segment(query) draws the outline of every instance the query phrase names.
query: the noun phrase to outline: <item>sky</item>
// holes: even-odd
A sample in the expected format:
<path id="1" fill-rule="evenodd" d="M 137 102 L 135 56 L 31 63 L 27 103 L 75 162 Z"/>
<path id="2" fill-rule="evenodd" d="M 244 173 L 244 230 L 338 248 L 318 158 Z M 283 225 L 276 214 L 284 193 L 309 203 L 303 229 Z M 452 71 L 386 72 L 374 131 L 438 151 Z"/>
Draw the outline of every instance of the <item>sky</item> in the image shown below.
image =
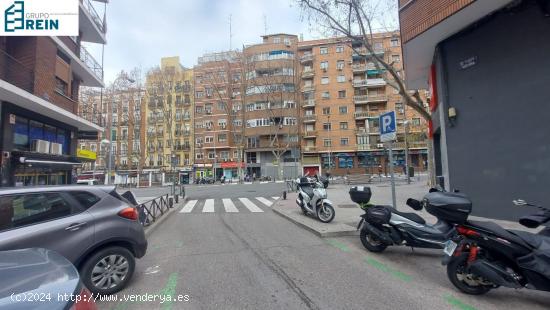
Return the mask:
<path id="1" fill-rule="evenodd" d="M 116 74 L 122 70 L 130 71 L 133 67 L 141 67 L 143 72 L 152 67 L 160 64 L 160 58 L 167 56 L 179 56 L 183 66 L 192 67 L 196 64 L 198 58 L 205 53 L 229 50 L 230 46 L 229 16 L 232 15 L 232 47 L 241 49 L 243 44 L 255 44 L 261 42 L 261 37 L 265 32 L 264 15 L 267 22 L 267 32 L 301 34 L 307 39 L 321 38 L 320 33 L 310 29 L 307 21 L 301 21 L 301 12 L 293 0 L 157 0 L 153 1 L 135 0 L 111 0 L 107 5 L 107 43 L 104 56 L 105 82 L 107 84 L 116 78 Z M 88 43 L 87 47 L 97 59 L 101 63 L 101 45 Z M 96 6 L 99 14 L 103 17 L 103 4 Z"/>

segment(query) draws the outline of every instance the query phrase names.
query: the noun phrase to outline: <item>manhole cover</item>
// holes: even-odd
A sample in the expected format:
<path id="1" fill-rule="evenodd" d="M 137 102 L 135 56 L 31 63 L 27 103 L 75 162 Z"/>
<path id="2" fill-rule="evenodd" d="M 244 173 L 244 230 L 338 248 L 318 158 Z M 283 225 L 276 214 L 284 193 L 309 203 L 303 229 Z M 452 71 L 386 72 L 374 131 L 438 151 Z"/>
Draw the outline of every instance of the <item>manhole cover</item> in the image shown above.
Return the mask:
<path id="1" fill-rule="evenodd" d="M 341 208 L 357 208 L 357 205 L 351 204 L 339 204 L 338 207 Z"/>

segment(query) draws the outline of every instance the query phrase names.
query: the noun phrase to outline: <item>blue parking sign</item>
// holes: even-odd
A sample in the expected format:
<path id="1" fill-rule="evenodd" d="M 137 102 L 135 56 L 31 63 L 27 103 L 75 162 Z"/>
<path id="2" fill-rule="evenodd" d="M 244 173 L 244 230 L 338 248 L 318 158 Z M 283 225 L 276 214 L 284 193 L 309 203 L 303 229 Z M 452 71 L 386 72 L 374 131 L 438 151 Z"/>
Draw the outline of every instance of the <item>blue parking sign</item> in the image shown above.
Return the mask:
<path id="1" fill-rule="evenodd" d="M 391 111 L 380 115 L 379 118 L 380 138 L 381 142 L 385 142 L 394 141 L 396 138 L 396 118 L 395 111 Z"/>

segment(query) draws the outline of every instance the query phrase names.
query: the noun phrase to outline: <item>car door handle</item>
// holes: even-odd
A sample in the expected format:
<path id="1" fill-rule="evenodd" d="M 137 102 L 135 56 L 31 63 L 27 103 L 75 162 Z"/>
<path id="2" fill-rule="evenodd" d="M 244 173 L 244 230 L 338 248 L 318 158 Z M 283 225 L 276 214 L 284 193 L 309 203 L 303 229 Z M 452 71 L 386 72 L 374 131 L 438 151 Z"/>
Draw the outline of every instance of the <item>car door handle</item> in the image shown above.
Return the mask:
<path id="1" fill-rule="evenodd" d="M 76 223 L 72 224 L 69 226 L 65 228 L 65 230 L 70 231 L 75 231 L 79 229 L 83 226 L 87 224 L 86 222 L 81 222 L 83 223 Z"/>

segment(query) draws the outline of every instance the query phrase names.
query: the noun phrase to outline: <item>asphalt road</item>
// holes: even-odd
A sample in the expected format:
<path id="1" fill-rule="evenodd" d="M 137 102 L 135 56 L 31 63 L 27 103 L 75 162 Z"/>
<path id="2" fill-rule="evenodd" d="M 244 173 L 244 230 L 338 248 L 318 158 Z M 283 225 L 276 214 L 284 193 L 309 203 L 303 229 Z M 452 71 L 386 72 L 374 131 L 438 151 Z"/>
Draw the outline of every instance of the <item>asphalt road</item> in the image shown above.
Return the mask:
<path id="1" fill-rule="evenodd" d="M 433 250 L 412 250 L 408 248 L 391 248 L 380 254 L 372 254 L 363 249 L 358 237 L 322 239 L 298 227 L 272 212 L 266 202 L 272 203 L 281 192 L 281 184 L 254 185 L 190 186 L 185 188 L 193 208 L 184 207 L 186 213 L 174 212 L 149 238 L 148 254 L 137 263 L 135 276 L 128 288 L 116 295 L 117 301 L 98 302 L 99 309 L 362 309 L 550 309 L 550 297 L 547 293 L 501 289 L 493 291 L 485 296 L 469 296 L 458 293 L 447 280 L 445 270 L 440 264 L 440 252 Z M 159 303 L 161 296 L 166 300 L 167 296 L 178 301 Z M 251 203 L 264 212 L 252 212 L 249 208 Z M 133 298 L 142 301 L 128 301 L 123 298 Z"/>

